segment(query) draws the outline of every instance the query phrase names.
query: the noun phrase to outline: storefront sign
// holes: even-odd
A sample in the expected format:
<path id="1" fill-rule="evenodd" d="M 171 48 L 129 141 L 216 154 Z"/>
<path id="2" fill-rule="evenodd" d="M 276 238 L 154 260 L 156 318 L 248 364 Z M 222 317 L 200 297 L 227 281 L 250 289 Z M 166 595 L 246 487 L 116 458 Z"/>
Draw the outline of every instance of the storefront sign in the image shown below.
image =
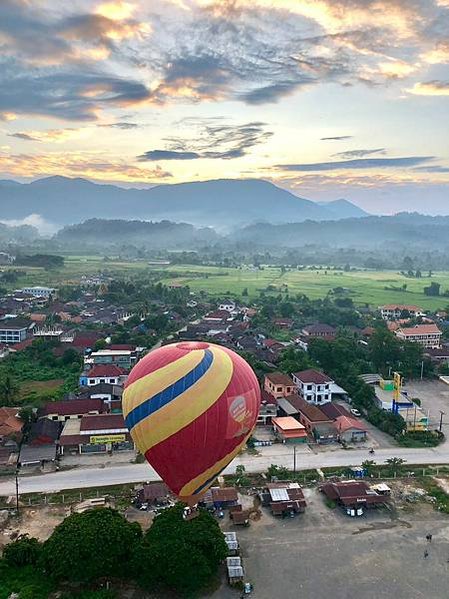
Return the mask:
<path id="1" fill-rule="evenodd" d="M 118 434 L 116 435 L 100 435 L 90 436 L 90 444 L 99 444 L 118 443 L 126 441 L 126 434 Z"/>

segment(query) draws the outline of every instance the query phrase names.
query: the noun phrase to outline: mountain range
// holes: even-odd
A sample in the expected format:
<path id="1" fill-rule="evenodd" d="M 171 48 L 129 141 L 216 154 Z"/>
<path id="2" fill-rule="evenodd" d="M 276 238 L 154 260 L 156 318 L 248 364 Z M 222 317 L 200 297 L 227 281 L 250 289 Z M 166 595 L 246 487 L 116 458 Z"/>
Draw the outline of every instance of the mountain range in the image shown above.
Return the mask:
<path id="1" fill-rule="evenodd" d="M 7 180 L 0 181 L 1 219 L 19 221 L 33 214 L 58 227 L 96 218 L 144 220 L 162 220 L 181 221 L 201 226 L 213 226 L 220 230 L 261 222 L 277 224 L 309 220 L 322 221 L 368 216 L 366 212 L 352 203 L 342 199 L 327 203 L 318 203 L 299 197 L 264 180 L 245 179 L 241 180 L 227 179 L 156 186 L 149 189 L 125 189 L 117 186 L 97 184 L 84 179 L 55 176 L 24 184 Z"/>

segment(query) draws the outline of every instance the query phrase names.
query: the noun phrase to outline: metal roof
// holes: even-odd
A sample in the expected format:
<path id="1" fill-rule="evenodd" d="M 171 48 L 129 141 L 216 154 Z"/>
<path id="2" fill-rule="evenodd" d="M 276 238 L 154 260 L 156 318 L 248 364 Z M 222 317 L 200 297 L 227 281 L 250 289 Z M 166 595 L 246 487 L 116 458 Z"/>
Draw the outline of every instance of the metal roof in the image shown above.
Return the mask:
<path id="1" fill-rule="evenodd" d="M 287 501 L 289 500 L 289 496 L 286 488 L 280 488 L 276 489 L 270 489 L 270 493 L 272 501 Z"/>

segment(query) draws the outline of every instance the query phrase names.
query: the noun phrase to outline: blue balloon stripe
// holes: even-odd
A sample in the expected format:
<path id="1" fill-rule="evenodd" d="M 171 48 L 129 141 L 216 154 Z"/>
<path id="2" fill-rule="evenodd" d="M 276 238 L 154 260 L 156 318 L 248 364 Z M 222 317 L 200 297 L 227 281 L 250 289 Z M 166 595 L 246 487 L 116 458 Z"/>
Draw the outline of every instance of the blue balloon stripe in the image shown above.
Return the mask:
<path id="1" fill-rule="evenodd" d="M 204 488 L 208 487 L 211 482 L 220 475 L 223 470 L 227 467 L 227 464 L 221 468 L 216 472 L 206 481 L 193 492 L 192 495 L 195 495 L 200 493 Z"/>
<path id="2" fill-rule="evenodd" d="M 175 399 L 191 387 L 205 374 L 212 364 L 213 360 L 213 354 L 208 348 L 204 352 L 204 357 L 198 365 L 186 375 L 154 396 L 146 400 L 130 412 L 125 419 L 127 427 L 130 430 L 137 424 Z"/>

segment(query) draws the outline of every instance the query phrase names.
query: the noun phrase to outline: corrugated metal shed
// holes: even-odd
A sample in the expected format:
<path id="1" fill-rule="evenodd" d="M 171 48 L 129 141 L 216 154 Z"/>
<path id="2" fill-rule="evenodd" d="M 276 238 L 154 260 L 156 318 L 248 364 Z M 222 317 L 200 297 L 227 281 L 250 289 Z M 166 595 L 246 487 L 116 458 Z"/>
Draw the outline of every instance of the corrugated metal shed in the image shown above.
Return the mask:
<path id="1" fill-rule="evenodd" d="M 277 489 L 270 489 L 270 493 L 272 501 L 289 501 L 289 496 L 286 488 L 279 488 Z"/>

